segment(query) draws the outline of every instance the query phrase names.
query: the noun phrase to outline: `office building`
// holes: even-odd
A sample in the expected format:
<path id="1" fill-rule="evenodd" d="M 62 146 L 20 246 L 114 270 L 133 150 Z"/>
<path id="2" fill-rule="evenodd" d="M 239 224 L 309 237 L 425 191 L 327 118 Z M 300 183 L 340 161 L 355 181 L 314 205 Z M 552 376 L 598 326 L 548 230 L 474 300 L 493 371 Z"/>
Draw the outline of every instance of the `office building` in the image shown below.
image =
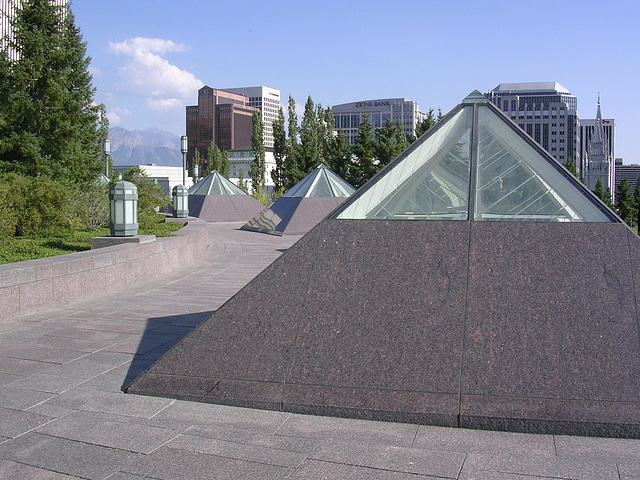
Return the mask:
<path id="1" fill-rule="evenodd" d="M 252 184 L 249 172 L 251 165 L 254 159 L 254 154 L 250 146 L 249 147 L 229 150 L 228 155 L 230 166 L 230 171 L 229 180 L 238 186 L 240 178 L 240 172 L 249 190 L 251 190 Z M 275 167 L 275 160 L 274 153 L 272 148 L 265 148 L 265 191 L 272 191 L 275 186 L 271 177 L 271 172 Z"/>
<path id="2" fill-rule="evenodd" d="M 281 107 L 281 100 L 280 91 L 266 86 L 251 87 L 233 88 L 225 89 L 225 91 L 244 95 L 249 97 L 249 105 L 261 111 L 264 131 L 264 144 L 266 148 L 273 148 L 274 144 L 273 129 L 273 123 L 278 117 L 279 111 Z"/>
<path id="3" fill-rule="evenodd" d="M 186 133 L 189 140 L 187 158 L 189 171 L 191 171 L 196 148 L 200 157 L 204 162 L 207 156 L 207 150 L 212 143 L 224 151 L 239 148 L 250 148 L 252 131 L 252 115 L 257 110 L 249 105 L 249 97 L 239 94 L 204 86 L 198 92 L 198 105 L 186 107 Z"/>
<path id="4" fill-rule="evenodd" d="M 577 110 L 577 98 L 567 89 L 556 82 L 531 82 L 527 83 L 502 83 L 485 95 L 523 130 L 554 157 L 559 163 L 564 164 L 570 159 L 580 168 L 580 157 L 578 132 L 579 118 Z"/>
<path id="5" fill-rule="evenodd" d="M 415 130 L 417 122 L 425 117 L 424 113 L 420 111 L 417 102 L 401 98 L 391 98 L 387 99 L 370 100 L 347 103 L 333 106 L 332 111 L 334 115 L 336 130 L 341 130 L 350 144 L 356 144 L 359 134 L 359 127 L 363 120 L 364 114 L 368 115 L 368 121 L 376 130 L 384 126 L 387 120 L 394 122 L 398 119 L 403 126 L 405 133 L 409 136 L 415 136 Z"/>
<path id="6" fill-rule="evenodd" d="M 619 185 L 622 180 L 626 179 L 630 186 L 631 191 L 634 192 L 637 184 L 640 177 L 640 165 L 636 164 L 622 164 L 622 158 L 615 158 L 615 187 L 614 192 L 616 192 Z"/>
<path id="7" fill-rule="evenodd" d="M 604 189 L 609 188 L 615 197 L 615 177 L 614 173 L 615 163 L 615 119 L 602 119 L 600 99 L 598 98 L 597 110 L 595 119 L 584 119 L 579 120 L 580 134 L 581 163 L 580 170 L 585 183 L 589 189 L 593 190 L 598 180 L 600 180 Z"/>
<path id="8" fill-rule="evenodd" d="M 12 37 L 12 21 L 16 13 L 16 9 L 20 8 L 22 0 L 0 0 L 0 50 L 5 50 L 8 46 L 4 36 Z M 48 0 L 51 4 L 63 7 L 67 5 L 67 0 Z M 17 60 L 17 53 L 12 50 L 8 51 L 10 60 Z"/>

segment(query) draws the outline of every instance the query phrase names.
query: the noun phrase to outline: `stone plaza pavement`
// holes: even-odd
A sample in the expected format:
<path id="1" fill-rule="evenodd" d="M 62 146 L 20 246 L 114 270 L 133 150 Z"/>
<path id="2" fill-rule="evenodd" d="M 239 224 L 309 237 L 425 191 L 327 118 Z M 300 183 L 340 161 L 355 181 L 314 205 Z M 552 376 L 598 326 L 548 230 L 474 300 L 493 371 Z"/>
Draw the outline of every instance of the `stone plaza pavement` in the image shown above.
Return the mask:
<path id="1" fill-rule="evenodd" d="M 119 292 L 35 314 L 4 320 L 0 311 L 0 479 L 100 479 L 123 480 L 160 479 L 390 479 L 397 480 L 450 479 L 525 480 L 542 479 L 640 479 L 640 440 L 594 438 L 481 431 L 311 416 L 205 404 L 124 394 L 121 388 L 177 342 L 298 239 L 297 235 L 278 237 L 239 230 L 240 224 L 209 224 L 209 249 L 203 258 L 167 276 Z"/>

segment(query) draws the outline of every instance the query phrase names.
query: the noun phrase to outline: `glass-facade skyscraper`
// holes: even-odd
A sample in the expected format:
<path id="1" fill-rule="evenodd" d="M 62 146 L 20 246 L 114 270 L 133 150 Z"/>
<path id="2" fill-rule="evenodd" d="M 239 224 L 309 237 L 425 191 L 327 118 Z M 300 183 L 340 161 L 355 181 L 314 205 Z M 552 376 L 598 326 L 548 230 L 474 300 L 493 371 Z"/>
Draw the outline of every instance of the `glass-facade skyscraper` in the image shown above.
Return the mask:
<path id="1" fill-rule="evenodd" d="M 577 110 L 577 98 L 567 89 L 556 82 L 530 82 L 528 83 L 502 83 L 486 94 L 489 99 L 560 163 L 565 165 L 570 159 L 579 169 L 581 165 L 579 145 L 579 118 Z"/>

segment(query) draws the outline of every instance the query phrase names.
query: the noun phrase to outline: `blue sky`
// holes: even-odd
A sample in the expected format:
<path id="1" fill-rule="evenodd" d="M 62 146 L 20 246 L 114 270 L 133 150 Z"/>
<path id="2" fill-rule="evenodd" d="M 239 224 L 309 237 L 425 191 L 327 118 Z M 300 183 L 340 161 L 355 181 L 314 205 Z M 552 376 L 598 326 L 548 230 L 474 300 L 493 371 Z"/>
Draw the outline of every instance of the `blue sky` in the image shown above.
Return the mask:
<path id="1" fill-rule="evenodd" d="M 580 118 L 594 118 L 599 92 L 604 117 L 617 119 L 616 156 L 624 158 L 624 163 L 640 163 L 640 138 L 636 124 L 640 115 L 640 25 L 640 4 L 636 1 L 492 1 L 478 2 L 451 0 L 447 1 L 296 1 L 134 0 L 73 0 L 72 12 L 88 46 L 97 102 L 105 103 L 112 126 L 119 125 L 130 130 L 154 127 L 184 135 L 185 105 L 197 104 L 197 90 L 204 85 L 219 88 L 265 85 L 280 90 L 285 103 L 290 94 L 302 106 L 309 95 L 324 106 L 368 99 L 402 97 L 417 101 L 422 111 L 439 107 L 445 114 L 474 89 L 485 92 L 504 82 L 557 81 L 577 96 Z"/>

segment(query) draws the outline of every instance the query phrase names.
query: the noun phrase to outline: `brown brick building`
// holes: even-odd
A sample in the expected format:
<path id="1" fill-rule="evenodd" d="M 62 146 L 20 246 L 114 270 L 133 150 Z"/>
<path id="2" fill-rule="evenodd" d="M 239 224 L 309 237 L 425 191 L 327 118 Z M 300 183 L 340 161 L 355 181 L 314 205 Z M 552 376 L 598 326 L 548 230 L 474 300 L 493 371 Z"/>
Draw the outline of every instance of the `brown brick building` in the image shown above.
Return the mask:
<path id="1" fill-rule="evenodd" d="M 206 157 L 208 147 L 212 143 L 222 150 L 227 150 L 246 147 L 250 149 L 252 129 L 252 115 L 256 109 L 249 106 L 249 97 L 239 94 L 204 86 L 198 92 L 198 105 L 186 107 L 186 131 L 189 141 L 189 146 L 187 156 L 188 168 L 190 172 L 195 150 L 197 148 L 202 159 Z"/>

